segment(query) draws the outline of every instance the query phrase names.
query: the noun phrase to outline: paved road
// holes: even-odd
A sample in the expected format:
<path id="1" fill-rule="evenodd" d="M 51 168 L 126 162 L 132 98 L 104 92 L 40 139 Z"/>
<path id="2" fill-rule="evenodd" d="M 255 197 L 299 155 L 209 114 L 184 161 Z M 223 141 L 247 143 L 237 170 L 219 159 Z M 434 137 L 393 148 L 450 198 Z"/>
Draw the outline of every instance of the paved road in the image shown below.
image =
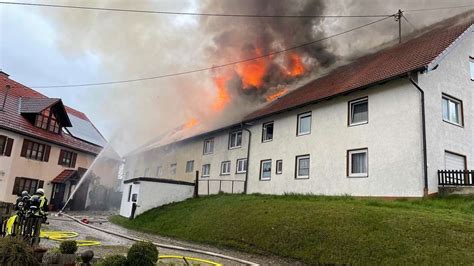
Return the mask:
<path id="1" fill-rule="evenodd" d="M 79 233 L 78 239 L 97 240 L 101 242 L 102 246 L 90 247 L 80 247 L 80 252 L 88 249 L 92 249 L 97 257 L 103 257 L 112 254 L 125 254 L 128 247 L 132 245 L 133 241 L 125 239 L 121 237 L 115 236 L 87 227 L 65 217 L 57 217 L 51 216 L 49 219 L 50 224 L 45 226 L 44 230 L 72 231 Z M 219 253 L 264 265 L 294 265 L 300 263 L 276 257 L 261 256 L 234 251 L 221 249 L 209 246 L 196 244 L 139 232 L 126 229 L 111 223 L 105 222 L 101 224 L 98 222 L 93 222 L 92 225 L 122 234 L 150 241 L 169 245 L 173 245 L 209 251 Z M 189 252 L 178 251 L 171 249 L 163 248 L 159 248 L 160 255 L 180 255 L 199 258 L 221 263 L 225 265 L 242 265 L 237 262 L 211 256 Z M 88 218 L 92 221 L 107 221 L 107 216 L 96 215 Z M 49 247 L 58 246 L 57 242 L 46 240 L 42 240 L 42 245 Z M 76 215 L 77 218 L 82 218 L 83 216 Z"/>

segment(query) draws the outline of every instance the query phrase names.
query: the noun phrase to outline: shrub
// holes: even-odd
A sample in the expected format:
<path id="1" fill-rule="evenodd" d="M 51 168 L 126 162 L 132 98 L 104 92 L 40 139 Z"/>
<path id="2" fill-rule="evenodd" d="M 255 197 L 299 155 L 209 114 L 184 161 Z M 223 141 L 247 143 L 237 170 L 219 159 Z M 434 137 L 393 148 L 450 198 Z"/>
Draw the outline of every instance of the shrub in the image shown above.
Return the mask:
<path id="1" fill-rule="evenodd" d="M 4 238 L 0 240 L 0 265 L 4 265 L 8 266 L 12 265 L 23 265 L 28 266 L 33 265 L 37 265 L 38 263 L 37 259 L 36 259 L 32 249 L 26 242 L 16 239 L 12 239 Z"/>
<path id="2" fill-rule="evenodd" d="M 123 266 L 127 265 L 127 259 L 125 256 L 121 255 L 114 255 L 106 257 L 104 260 L 101 261 L 99 265 L 102 266 Z"/>
<path id="3" fill-rule="evenodd" d="M 133 244 L 129 250 L 127 256 L 127 264 L 135 266 L 138 265 L 147 266 L 151 266 L 155 265 L 158 259 L 158 251 L 156 247 L 150 242 L 138 242 Z"/>
<path id="4" fill-rule="evenodd" d="M 64 240 L 66 241 L 62 241 L 59 247 L 61 253 L 64 254 L 73 254 L 77 251 L 78 247 L 77 246 L 77 242 L 73 240 Z"/>

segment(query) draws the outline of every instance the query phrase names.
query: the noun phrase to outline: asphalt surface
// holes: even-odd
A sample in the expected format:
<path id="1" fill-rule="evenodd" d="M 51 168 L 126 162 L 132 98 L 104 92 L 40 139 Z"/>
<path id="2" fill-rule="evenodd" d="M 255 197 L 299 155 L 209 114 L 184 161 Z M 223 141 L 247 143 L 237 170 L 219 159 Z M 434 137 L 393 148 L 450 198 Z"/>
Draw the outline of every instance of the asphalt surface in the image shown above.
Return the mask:
<path id="1" fill-rule="evenodd" d="M 264 265 L 290 265 L 301 264 L 297 262 L 272 256 L 264 256 L 256 255 L 230 250 L 220 249 L 210 246 L 197 244 L 140 232 L 129 230 L 111 223 L 107 221 L 107 214 L 103 214 L 95 213 L 91 214 L 79 213 L 68 214 L 80 219 L 87 217 L 92 225 L 124 235 L 135 237 L 143 240 L 155 242 L 168 245 L 172 245 L 198 249 L 223 254 L 259 264 Z M 134 242 L 123 238 L 105 233 L 98 230 L 87 227 L 64 216 L 60 217 L 52 215 L 48 218 L 50 225 L 44 225 L 43 230 L 52 231 L 70 231 L 79 233 L 77 239 L 96 240 L 101 242 L 101 246 L 79 247 L 79 253 L 88 250 L 94 250 L 95 257 L 102 258 L 109 255 L 116 254 L 121 254 L 125 255 L 128 249 Z M 159 247 L 159 255 L 177 255 L 203 259 L 208 260 L 226 265 L 245 265 L 237 262 L 203 254 L 191 252 L 180 251 Z M 41 246 L 50 248 L 59 246 L 59 242 L 45 239 L 41 239 Z"/>

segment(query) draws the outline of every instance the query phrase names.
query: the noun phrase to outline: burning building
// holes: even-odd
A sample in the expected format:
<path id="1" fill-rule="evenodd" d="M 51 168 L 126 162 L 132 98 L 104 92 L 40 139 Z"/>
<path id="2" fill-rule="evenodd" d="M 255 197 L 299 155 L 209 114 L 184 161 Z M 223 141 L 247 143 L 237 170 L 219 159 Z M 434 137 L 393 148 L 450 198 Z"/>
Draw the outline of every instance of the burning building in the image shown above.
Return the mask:
<path id="1" fill-rule="evenodd" d="M 220 192 L 277 194 L 292 193 L 389 197 L 421 197 L 437 193 L 440 185 L 454 181 L 452 177 L 438 179 L 447 169 L 463 172 L 474 163 L 473 106 L 474 95 L 469 67 L 469 59 L 473 54 L 473 30 L 472 15 L 464 15 L 460 18 L 444 21 L 404 42 L 387 47 L 375 53 L 361 57 L 291 91 L 284 87 L 274 87 L 270 84 L 283 84 L 269 78 L 274 71 L 279 71 L 278 78 L 302 76 L 320 63 L 306 63 L 300 53 L 284 53 L 285 63 L 279 64 L 268 58 L 261 58 L 215 75 L 215 82 L 220 91 L 213 108 L 220 109 L 226 106 L 232 93 L 246 94 L 251 90 L 251 98 L 268 103 L 261 108 L 248 114 L 241 120 L 216 130 L 195 130 L 191 137 L 178 130 L 160 138 L 160 140 L 126 156 L 124 190 L 122 201 L 121 214 L 128 217 L 132 202 L 138 202 L 138 213 L 165 203 L 191 197 L 193 192 L 206 195 Z M 150 197 L 152 188 L 157 188 L 167 185 L 167 192 L 161 196 Z M 462 174 L 462 184 L 474 185 L 472 175 Z M 261 48 L 249 47 L 244 52 L 259 56 Z M 188 128 L 197 128 L 200 124 L 192 122 Z M 177 190 L 176 197 L 168 196 Z M 323 56 L 330 61 L 335 58 Z M 231 90 L 234 85 L 240 90 Z"/>
<path id="2" fill-rule="evenodd" d="M 43 188 L 51 205 L 51 209 L 61 209 L 74 192 L 77 192 L 68 207 L 78 210 L 90 207 L 94 207 L 121 196 L 114 193 L 117 186 L 118 167 L 121 162 L 121 158 L 110 149 L 104 149 L 107 143 L 100 133 L 84 113 L 64 105 L 61 99 L 47 97 L 13 80 L 4 72 L 0 71 L 0 99 L 1 104 L 0 117 L 0 202 L 15 202 L 17 196 L 23 191 L 28 191 L 31 195 L 39 188 Z"/>

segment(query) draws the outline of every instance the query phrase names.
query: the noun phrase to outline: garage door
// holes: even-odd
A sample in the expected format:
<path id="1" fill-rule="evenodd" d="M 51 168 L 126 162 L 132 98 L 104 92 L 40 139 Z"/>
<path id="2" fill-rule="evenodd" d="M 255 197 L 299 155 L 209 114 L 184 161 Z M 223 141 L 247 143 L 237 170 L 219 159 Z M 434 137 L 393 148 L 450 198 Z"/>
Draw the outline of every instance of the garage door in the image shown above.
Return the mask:
<path id="1" fill-rule="evenodd" d="M 466 165 L 466 158 L 463 156 L 456 154 L 448 152 L 445 152 L 445 169 L 448 170 L 467 170 L 465 169 Z"/>

